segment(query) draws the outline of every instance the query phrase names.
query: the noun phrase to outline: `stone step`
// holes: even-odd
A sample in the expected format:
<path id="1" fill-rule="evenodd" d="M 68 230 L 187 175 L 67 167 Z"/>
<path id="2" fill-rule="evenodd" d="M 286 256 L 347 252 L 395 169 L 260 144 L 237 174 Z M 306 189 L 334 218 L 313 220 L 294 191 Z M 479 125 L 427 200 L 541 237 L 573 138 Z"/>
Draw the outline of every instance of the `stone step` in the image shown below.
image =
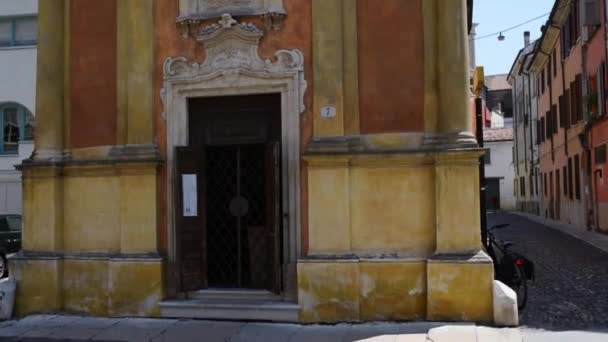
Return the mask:
<path id="1" fill-rule="evenodd" d="M 184 318 L 207 319 L 257 321 L 288 322 L 298 322 L 299 307 L 296 303 L 275 301 L 249 300 L 201 299 L 190 299 L 186 300 L 171 300 L 160 302 L 161 316 L 167 318 Z"/>
<path id="2" fill-rule="evenodd" d="M 266 290 L 236 289 L 204 289 L 206 290 L 193 291 L 188 294 L 188 299 L 211 300 L 226 300 L 230 301 L 235 300 L 242 300 L 249 301 L 247 300 L 262 301 L 283 301 L 282 297 Z"/>

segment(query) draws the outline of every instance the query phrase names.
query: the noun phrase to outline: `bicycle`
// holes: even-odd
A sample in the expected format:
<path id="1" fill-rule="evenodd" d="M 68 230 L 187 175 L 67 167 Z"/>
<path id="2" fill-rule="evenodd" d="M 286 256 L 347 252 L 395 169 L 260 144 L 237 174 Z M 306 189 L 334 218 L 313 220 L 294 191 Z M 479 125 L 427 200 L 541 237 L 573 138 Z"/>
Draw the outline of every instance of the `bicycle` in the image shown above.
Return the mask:
<path id="1" fill-rule="evenodd" d="M 519 312 L 522 312 L 527 302 L 527 280 L 534 280 L 534 264 L 522 255 L 510 250 L 514 243 L 506 241 L 501 241 L 496 239 L 493 233 L 494 229 L 501 229 L 509 226 L 509 224 L 500 224 L 491 227 L 488 231 L 487 238 L 488 253 L 494 262 L 495 279 L 502 282 L 514 290 L 517 295 L 517 303 Z"/>

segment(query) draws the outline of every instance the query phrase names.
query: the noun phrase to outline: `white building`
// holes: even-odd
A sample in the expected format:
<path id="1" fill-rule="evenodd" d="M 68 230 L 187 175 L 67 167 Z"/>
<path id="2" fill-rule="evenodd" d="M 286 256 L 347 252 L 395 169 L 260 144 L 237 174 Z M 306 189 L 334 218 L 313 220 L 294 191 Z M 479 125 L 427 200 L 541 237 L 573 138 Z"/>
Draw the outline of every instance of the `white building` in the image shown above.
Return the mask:
<path id="1" fill-rule="evenodd" d="M 538 98 L 540 94 L 536 80 L 537 76 L 530 68 L 537 42 L 531 42 L 529 32 L 524 32 L 524 46 L 519 52 L 510 71 L 508 81 L 512 85 L 513 93 L 514 123 L 514 148 L 513 152 L 515 179 L 515 186 L 517 194 L 517 210 L 539 215 L 541 195 L 539 197 L 539 188 L 542 192 L 539 180 L 540 170 L 537 135 L 538 117 Z"/>
<path id="2" fill-rule="evenodd" d="M 38 0 L 0 0 L 0 124 L 1 128 L 0 133 L 0 214 L 20 214 L 22 205 L 21 175 L 13 166 L 21 163 L 22 159 L 29 157 L 33 149 L 34 116 L 35 110 L 37 23 Z"/>
<path id="3" fill-rule="evenodd" d="M 487 210 L 514 210 L 516 207 L 516 198 L 514 192 L 514 173 L 512 153 L 513 145 L 513 139 L 512 128 L 486 128 L 484 131 L 484 148 L 486 149 L 485 160 L 486 205 Z"/>

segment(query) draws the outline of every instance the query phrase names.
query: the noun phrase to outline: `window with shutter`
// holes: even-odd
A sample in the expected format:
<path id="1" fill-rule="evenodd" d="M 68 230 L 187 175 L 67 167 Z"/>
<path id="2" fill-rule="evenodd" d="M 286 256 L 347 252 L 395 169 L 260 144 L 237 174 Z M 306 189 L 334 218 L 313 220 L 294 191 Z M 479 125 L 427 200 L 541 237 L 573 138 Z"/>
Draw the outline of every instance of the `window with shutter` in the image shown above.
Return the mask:
<path id="1" fill-rule="evenodd" d="M 567 172 L 567 168 L 565 165 L 562 170 L 563 186 L 563 190 L 564 196 L 568 197 L 568 187 Z"/>
<path id="2" fill-rule="evenodd" d="M 604 144 L 595 148 L 595 164 L 598 165 L 605 164 L 607 160 L 607 146 L 608 145 Z"/>
<path id="3" fill-rule="evenodd" d="M 581 187 L 580 180 L 581 182 L 580 173 L 580 162 L 579 155 L 575 155 L 574 160 L 574 170 L 575 178 L 574 176 L 575 185 L 574 183 L 575 189 L 575 196 L 577 200 L 581 199 Z"/>
<path id="4" fill-rule="evenodd" d="M 598 83 L 597 88 L 597 98 L 598 102 L 597 105 L 598 111 L 598 115 L 603 116 L 605 113 L 605 86 L 605 64 L 606 63 L 602 62 L 599 67 L 597 73 L 597 79 Z"/>
<path id="5" fill-rule="evenodd" d="M 568 190 L 569 198 L 572 199 L 574 198 L 573 191 L 573 185 L 572 183 L 573 181 L 572 158 L 569 158 L 568 161 Z"/>
<path id="6" fill-rule="evenodd" d="M 565 127 L 565 96 L 560 94 L 558 102 L 559 104 L 559 123 L 561 127 Z"/>
<path id="7" fill-rule="evenodd" d="M 558 131 L 558 120 L 557 105 L 552 105 L 551 111 L 552 121 L 551 130 L 552 128 L 551 134 L 556 134 Z"/>
<path id="8" fill-rule="evenodd" d="M 570 90 L 566 89 L 564 97 L 564 110 L 565 108 L 564 119 L 565 119 L 564 126 L 566 128 L 570 126 L 570 122 L 571 102 L 571 97 Z"/>
<path id="9" fill-rule="evenodd" d="M 541 143 L 545 141 L 545 118 L 543 117 L 541 118 L 540 127 L 540 134 L 541 140 L 540 138 Z"/>
<path id="10" fill-rule="evenodd" d="M 580 74 L 578 74 L 575 79 L 576 85 L 577 98 L 576 109 L 576 122 L 581 121 L 583 118 L 583 94 L 582 90 L 583 90 L 582 78 Z"/>

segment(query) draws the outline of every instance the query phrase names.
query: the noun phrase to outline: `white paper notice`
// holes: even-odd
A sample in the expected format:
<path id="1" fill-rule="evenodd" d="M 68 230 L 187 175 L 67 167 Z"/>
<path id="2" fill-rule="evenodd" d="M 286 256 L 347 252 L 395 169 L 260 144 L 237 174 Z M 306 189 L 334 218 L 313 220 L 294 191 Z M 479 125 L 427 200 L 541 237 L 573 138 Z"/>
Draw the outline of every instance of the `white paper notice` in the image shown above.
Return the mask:
<path id="1" fill-rule="evenodd" d="M 183 216 L 188 217 L 193 217 L 198 215 L 197 210 L 197 180 L 195 174 L 182 174 L 183 198 Z"/>

